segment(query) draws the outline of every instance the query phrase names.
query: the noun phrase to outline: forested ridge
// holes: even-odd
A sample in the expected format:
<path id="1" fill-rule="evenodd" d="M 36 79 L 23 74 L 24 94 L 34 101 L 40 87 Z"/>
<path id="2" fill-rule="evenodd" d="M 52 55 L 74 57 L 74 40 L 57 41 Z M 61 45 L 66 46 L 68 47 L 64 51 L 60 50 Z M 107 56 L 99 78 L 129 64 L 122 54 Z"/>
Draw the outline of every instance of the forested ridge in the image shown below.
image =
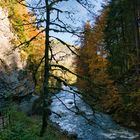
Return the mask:
<path id="1" fill-rule="evenodd" d="M 80 138 L 86 140 L 90 140 L 91 136 L 87 136 L 90 131 L 94 131 L 94 126 L 99 131 L 95 126 L 98 126 L 107 131 L 113 132 L 110 127 L 102 128 L 102 121 L 99 111 L 112 117 L 115 123 L 138 132 L 140 131 L 140 41 L 140 0 L 110 0 L 103 3 L 100 11 L 96 14 L 90 0 L 75 0 L 76 3 L 86 10 L 91 17 L 90 21 L 84 21 L 83 27 L 76 27 L 75 11 L 71 11 L 62 6 L 69 2 L 68 0 L 46 0 L 34 1 L 33 4 L 29 1 L 21 0 L 0 0 L 0 14 L 5 17 L 0 20 L 0 26 L 4 27 L 5 21 L 7 26 L 6 30 L 10 31 L 8 36 L 2 29 L 0 40 L 4 39 L 6 43 L 0 42 L 0 49 L 8 52 L 0 55 L 0 140 L 65 140 L 70 139 L 72 140 Z M 72 35 L 77 39 L 75 44 L 70 44 L 61 38 L 62 34 L 66 35 L 70 34 L 72 39 Z M 101 133 L 97 132 L 97 137 L 93 137 L 93 140 L 99 139 L 112 139 L 113 134 L 109 137 L 105 136 L 101 130 Z M 116 133 L 115 139 L 118 140 L 122 138 L 121 133 L 117 132 L 117 127 L 113 126 Z M 84 127 L 80 129 L 79 120 L 82 122 L 84 119 Z M 73 123 L 76 119 L 75 125 L 64 123 L 71 121 L 73 116 Z M 87 133 L 79 133 L 86 130 L 87 124 Z M 134 133 L 134 138 L 140 137 Z M 123 131 L 120 126 L 120 131 Z M 68 113 L 72 116 L 71 118 Z M 67 120 L 67 115 L 69 120 Z"/>
<path id="2" fill-rule="evenodd" d="M 139 103 L 140 93 L 139 95 L 140 87 L 140 60 L 139 56 L 140 50 L 140 5 L 139 1 L 129 1 L 127 0 L 119 1 L 111 0 L 103 9 L 99 17 L 97 17 L 94 25 L 91 25 L 87 22 L 84 27 L 84 35 L 81 40 L 82 45 L 78 52 L 80 56 L 76 58 L 76 62 L 77 66 L 76 71 L 81 74 L 89 78 L 89 80 L 83 80 L 79 78 L 77 81 L 77 85 L 89 102 L 94 105 L 98 104 L 104 111 L 109 113 L 113 115 L 114 119 L 119 122 L 134 128 L 139 128 Z M 94 101 L 91 100 L 92 97 Z"/>

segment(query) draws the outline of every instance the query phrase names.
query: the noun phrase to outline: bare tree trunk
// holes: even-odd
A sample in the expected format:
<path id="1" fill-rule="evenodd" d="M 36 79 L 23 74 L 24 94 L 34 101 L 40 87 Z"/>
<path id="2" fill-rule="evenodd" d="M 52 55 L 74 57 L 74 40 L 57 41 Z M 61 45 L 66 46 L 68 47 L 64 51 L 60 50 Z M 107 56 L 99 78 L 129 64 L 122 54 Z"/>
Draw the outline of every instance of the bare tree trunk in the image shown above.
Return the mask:
<path id="1" fill-rule="evenodd" d="M 44 75 L 43 91 L 42 95 L 43 93 L 42 97 L 43 103 L 43 110 L 42 123 L 42 127 L 40 132 L 40 136 L 44 136 L 43 135 L 45 132 L 47 128 L 48 124 L 49 112 L 48 108 L 49 102 L 49 91 L 48 87 L 49 81 L 49 49 L 50 45 L 49 40 L 49 34 L 50 18 L 50 11 L 49 7 L 48 0 L 45 0 L 46 6 L 46 21 L 45 36 L 45 60 Z"/>

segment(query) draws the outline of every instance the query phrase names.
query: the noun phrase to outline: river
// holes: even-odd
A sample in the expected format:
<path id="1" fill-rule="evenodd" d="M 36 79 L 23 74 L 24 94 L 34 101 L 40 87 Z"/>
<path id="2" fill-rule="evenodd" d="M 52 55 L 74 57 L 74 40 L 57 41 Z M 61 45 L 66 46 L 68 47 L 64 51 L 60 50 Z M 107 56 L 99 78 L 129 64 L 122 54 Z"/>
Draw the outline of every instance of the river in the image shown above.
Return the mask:
<path id="1" fill-rule="evenodd" d="M 59 93 L 52 97 L 52 102 L 50 108 L 51 109 L 53 113 L 50 117 L 50 119 L 53 123 L 58 125 L 62 131 L 66 131 L 70 134 L 76 134 L 78 140 L 133 140 L 139 136 L 139 134 L 135 132 L 134 131 L 123 127 L 115 123 L 112 119 L 110 115 L 104 114 L 105 113 L 95 111 L 93 112 L 89 105 L 85 103 L 82 99 L 82 96 L 76 93 L 72 93 L 73 91 L 68 87 L 64 87 L 62 88 L 66 91 L 60 91 Z"/>

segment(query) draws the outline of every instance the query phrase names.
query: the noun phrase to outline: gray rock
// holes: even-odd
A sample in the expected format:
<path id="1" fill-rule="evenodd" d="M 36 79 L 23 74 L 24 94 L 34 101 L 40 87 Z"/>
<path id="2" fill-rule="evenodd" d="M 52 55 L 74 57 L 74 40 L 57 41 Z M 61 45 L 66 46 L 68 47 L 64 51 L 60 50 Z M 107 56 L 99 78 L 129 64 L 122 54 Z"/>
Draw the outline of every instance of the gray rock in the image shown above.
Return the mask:
<path id="1" fill-rule="evenodd" d="M 24 68 L 25 70 L 26 63 L 24 62 L 23 61 L 20 56 L 21 56 L 20 51 L 19 49 L 13 49 L 14 45 L 14 44 L 10 43 L 14 40 L 17 40 L 17 36 L 13 33 L 12 28 L 12 27 L 8 18 L 8 11 L 0 7 L 0 97 L 2 98 L 6 98 L 12 95 L 21 97 L 33 92 L 34 90 L 34 85 L 32 81 L 32 77 L 30 73 L 27 72 L 25 76 L 25 74 L 21 74 L 21 70 L 22 72 Z M 1 105 L 1 101 L 0 103 Z"/>
<path id="2" fill-rule="evenodd" d="M 20 111 L 24 112 L 29 115 L 32 115 L 33 111 L 33 107 L 34 103 L 39 97 L 39 96 L 32 95 L 29 100 L 23 100 L 20 104 L 18 108 Z"/>

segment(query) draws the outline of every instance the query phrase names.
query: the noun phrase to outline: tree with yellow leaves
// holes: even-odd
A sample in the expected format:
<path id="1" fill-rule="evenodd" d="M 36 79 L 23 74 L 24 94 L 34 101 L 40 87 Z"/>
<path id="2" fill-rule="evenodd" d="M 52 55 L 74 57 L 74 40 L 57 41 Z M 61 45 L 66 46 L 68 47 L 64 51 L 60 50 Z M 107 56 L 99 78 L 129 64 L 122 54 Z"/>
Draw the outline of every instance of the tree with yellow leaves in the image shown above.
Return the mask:
<path id="1" fill-rule="evenodd" d="M 117 89 L 113 83 L 113 82 L 109 77 L 107 70 L 108 64 L 109 66 L 107 59 L 106 60 L 107 54 L 104 47 L 104 31 L 103 33 L 106 23 L 106 18 L 108 10 L 109 9 L 104 9 L 99 17 L 96 18 L 96 21 L 94 26 L 92 28 L 89 22 L 87 22 L 84 28 L 84 34 L 82 39 L 81 40 L 81 46 L 79 50 L 78 51 L 80 57 L 76 57 L 76 61 L 75 62 L 77 67 L 76 68 L 77 73 L 86 77 L 82 79 L 78 78 L 77 80 L 77 84 L 78 88 L 82 91 L 83 94 L 88 100 L 91 105 L 94 105 L 95 101 L 99 101 L 103 103 L 103 107 L 108 108 L 113 104 L 112 100 L 110 97 L 113 95 L 114 98 L 113 101 L 116 101 L 116 105 L 113 106 L 117 106 L 121 102 L 117 102 L 121 100 L 118 94 Z M 108 99 L 109 103 L 108 105 L 106 101 L 104 100 Z"/>
<path id="2" fill-rule="evenodd" d="M 105 57 L 106 57 L 106 54 L 104 49 L 103 38 L 103 31 L 105 24 L 106 11 L 105 11 L 100 15 L 102 16 L 97 17 L 96 22 L 93 28 L 91 27 L 89 22 L 87 22 L 84 28 L 84 35 L 82 39 L 81 40 L 81 47 L 78 52 L 80 56 L 80 58 L 77 57 L 76 61 L 77 65 L 77 73 L 85 76 L 88 77 L 89 80 L 78 79 L 78 81 L 77 83 L 80 89 L 83 89 L 84 92 L 88 92 L 92 93 L 95 91 L 95 87 L 98 85 L 107 83 L 106 82 L 107 76 L 106 71 L 107 61 Z"/>

